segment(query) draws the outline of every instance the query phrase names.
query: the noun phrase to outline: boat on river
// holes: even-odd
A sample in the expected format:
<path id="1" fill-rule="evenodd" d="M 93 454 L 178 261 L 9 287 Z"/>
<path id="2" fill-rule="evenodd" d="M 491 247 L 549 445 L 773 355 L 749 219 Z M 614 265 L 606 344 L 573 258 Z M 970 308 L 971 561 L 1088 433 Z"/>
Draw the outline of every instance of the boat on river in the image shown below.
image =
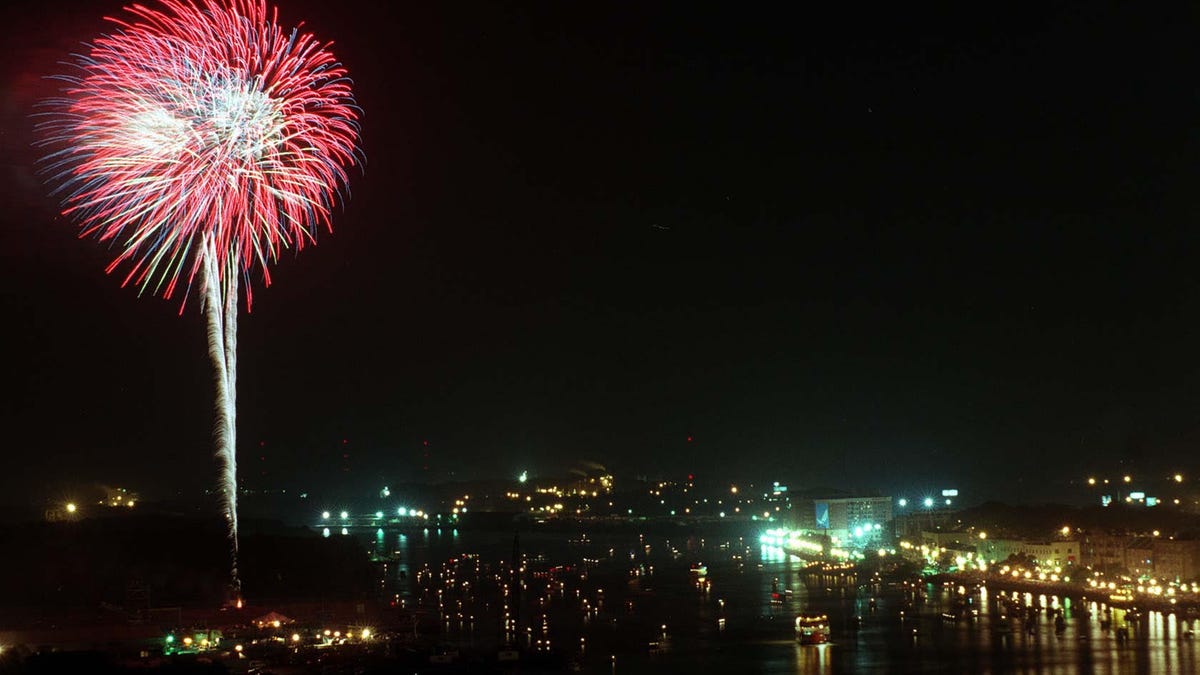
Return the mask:
<path id="1" fill-rule="evenodd" d="M 829 620 L 827 615 L 798 615 L 795 620 L 795 633 L 797 642 L 803 645 L 814 645 L 827 643 L 829 636 Z"/>

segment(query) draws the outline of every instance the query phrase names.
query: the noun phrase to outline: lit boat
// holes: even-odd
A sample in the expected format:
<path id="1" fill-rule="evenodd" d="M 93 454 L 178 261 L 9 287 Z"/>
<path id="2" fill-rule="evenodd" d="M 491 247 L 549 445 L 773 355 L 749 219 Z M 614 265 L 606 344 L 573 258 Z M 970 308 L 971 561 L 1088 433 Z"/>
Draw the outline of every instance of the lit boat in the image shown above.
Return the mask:
<path id="1" fill-rule="evenodd" d="M 707 575 L 707 568 L 705 564 L 701 563 L 695 563 L 697 564 L 692 564 L 689 571 L 693 575 L 702 577 Z"/>
<path id="2" fill-rule="evenodd" d="M 829 632 L 828 616 L 824 615 L 800 615 L 795 618 L 795 632 L 797 641 L 803 645 L 825 644 L 828 640 Z"/>

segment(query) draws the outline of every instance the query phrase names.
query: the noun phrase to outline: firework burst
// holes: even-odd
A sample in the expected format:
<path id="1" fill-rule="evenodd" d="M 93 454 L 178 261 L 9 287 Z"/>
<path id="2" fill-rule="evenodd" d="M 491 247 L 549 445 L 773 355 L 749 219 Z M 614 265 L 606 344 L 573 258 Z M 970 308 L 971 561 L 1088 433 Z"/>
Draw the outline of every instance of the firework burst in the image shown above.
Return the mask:
<path id="1" fill-rule="evenodd" d="M 163 0 L 157 9 L 136 5 L 126 8 L 127 17 L 109 19 L 117 27 L 74 58 L 75 73 L 58 77 L 66 83 L 62 96 L 51 101 L 39 127 L 41 144 L 51 150 L 43 162 L 63 202 L 63 213 L 80 224 L 81 233 L 112 244 L 118 252 L 107 271 L 123 270 L 123 283 L 169 298 L 181 293 L 185 302 L 193 285 L 202 293 L 209 329 L 209 350 L 216 372 L 216 441 L 233 551 L 233 584 L 238 587 L 235 434 L 237 304 L 240 285 L 250 308 L 252 274 L 260 271 L 265 284 L 270 285 L 269 266 L 285 247 L 299 249 L 314 241 L 315 228 L 331 226 L 330 211 L 347 185 L 346 168 L 357 164 L 358 116 L 346 72 L 323 43 L 298 29 L 284 30 L 264 0 Z"/>
<path id="2" fill-rule="evenodd" d="M 165 0 L 161 11 L 136 5 L 127 9 L 133 20 L 111 19 L 119 30 L 96 40 L 87 54 L 75 58 L 80 73 L 59 78 L 67 82 L 63 98 L 49 102 L 54 110 L 40 126 L 47 144 L 62 147 L 46 160 L 64 198 L 64 213 L 80 223 L 83 234 L 115 242 L 121 250 L 108 269 L 127 268 L 123 281 L 171 298 L 182 281 L 190 288 L 204 264 L 206 245 L 213 244 L 222 283 L 257 266 L 269 286 L 269 265 L 285 247 L 301 248 L 312 239 L 314 225 L 330 225 L 330 208 L 347 181 L 345 168 L 356 163 L 357 115 L 345 70 L 312 35 L 282 29 L 264 1 L 232 0 L 229 4 L 208 0 L 201 5 Z"/>

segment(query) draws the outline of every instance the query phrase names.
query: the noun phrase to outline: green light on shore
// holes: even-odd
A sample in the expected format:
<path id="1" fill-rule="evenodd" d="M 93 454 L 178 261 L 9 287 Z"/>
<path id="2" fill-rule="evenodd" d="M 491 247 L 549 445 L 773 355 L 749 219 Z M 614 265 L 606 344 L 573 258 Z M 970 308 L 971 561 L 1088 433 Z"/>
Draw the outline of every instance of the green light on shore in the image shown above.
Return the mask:
<path id="1" fill-rule="evenodd" d="M 175 639 L 173 635 L 167 635 L 165 639 L 165 643 L 169 644 L 173 643 Z"/>

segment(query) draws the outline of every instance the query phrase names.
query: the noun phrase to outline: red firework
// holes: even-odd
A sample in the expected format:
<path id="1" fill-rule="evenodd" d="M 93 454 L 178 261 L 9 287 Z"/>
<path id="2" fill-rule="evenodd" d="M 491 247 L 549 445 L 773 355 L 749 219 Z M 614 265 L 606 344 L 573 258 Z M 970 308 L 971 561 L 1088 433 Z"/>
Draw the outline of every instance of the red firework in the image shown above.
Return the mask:
<path id="1" fill-rule="evenodd" d="M 83 234 L 114 242 L 120 252 L 107 269 L 128 268 L 123 282 L 170 298 L 183 280 L 184 296 L 206 263 L 214 268 L 200 277 L 236 290 L 238 278 L 258 266 L 269 286 L 269 266 L 284 247 L 299 249 L 312 240 L 318 223 L 330 228 L 330 209 L 347 184 L 346 168 L 357 164 L 358 112 L 344 67 L 310 34 L 280 28 L 277 12 L 261 0 L 162 1 L 160 10 L 136 5 L 126 8 L 128 19 L 110 18 L 117 30 L 96 40 L 76 61 L 79 73 L 59 78 L 69 83 L 40 126 L 44 145 L 56 148 L 45 160 L 63 196 L 63 213 L 79 222 Z"/>

